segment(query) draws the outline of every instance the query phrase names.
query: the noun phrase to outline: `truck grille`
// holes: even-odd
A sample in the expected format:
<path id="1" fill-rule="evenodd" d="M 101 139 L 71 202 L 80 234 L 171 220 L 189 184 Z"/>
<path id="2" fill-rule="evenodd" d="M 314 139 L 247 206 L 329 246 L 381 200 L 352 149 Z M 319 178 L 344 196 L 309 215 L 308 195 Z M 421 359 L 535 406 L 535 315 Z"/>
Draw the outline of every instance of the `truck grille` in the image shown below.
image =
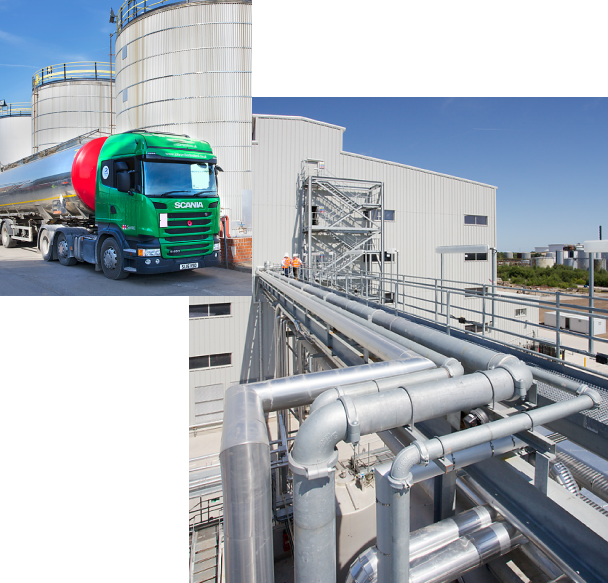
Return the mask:
<path id="1" fill-rule="evenodd" d="M 205 255 L 213 252 L 213 236 L 214 230 L 213 212 L 186 210 L 188 211 L 167 213 L 167 227 L 160 229 L 161 252 L 163 257 L 191 257 Z"/>

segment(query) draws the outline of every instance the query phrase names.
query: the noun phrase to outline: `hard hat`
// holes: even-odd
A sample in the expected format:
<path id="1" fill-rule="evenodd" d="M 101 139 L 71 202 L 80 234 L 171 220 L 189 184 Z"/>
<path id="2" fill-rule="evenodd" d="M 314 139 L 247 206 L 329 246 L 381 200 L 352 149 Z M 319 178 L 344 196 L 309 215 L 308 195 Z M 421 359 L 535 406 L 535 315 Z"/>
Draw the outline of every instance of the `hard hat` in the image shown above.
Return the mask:
<path id="1" fill-rule="evenodd" d="M 290 254 L 286 253 L 285 252 L 284 257 L 289 257 L 289 255 Z"/>
<path id="2" fill-rule="evenodd" d="M 294 253 L 294 257 L 298 257 L 299 256 L 298 253 Z"/>

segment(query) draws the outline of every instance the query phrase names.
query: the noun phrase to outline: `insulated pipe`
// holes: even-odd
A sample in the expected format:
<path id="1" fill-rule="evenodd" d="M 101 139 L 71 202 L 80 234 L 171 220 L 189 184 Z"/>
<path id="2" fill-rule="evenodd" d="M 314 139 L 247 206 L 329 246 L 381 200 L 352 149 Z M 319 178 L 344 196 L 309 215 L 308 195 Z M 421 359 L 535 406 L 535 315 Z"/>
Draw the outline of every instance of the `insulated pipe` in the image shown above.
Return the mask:
<path id="1" fill-rule="evenodd" d="M 329 325 L 335 328 L 383 360 L 388 360 L 408 358 L 420 358 L 420 363 L 424 362 L 426 366 L 420 366 L 419 370 L 433 367 L 432 362 L 421 357 L 412 351 L 382 336 L 370 334 L 370 330 L 346 317 L 333 308 L 318 302 L 274 277 L 263 273 L 258 273 L 261 279 L 270 283 L 287 295 L 291 297 L 305 308 L 316 313 Z"/>
<path id="2" fill-rule="evenodd" d="M 490 526 L 496 519 L 497 514 L 490 506 L 484 505 L 464 512 L 452 518 L 448 518 L 418 530 L 411 535 L 411 548 L 410 563 L 414 560 L 429 554 L 464 536 Z M 346 583 L 369 583 L 383 580 L 378 568 L 378 555 L 381 554 L 380 547 L 371 547 L 361 553 L 350 566 Z"/>
<path id="3" fill-rule="evenodd" d="M 355 397 L 343 396 L 339 400 L 318 409 L 302 424 L 296 437 L 289 461 L 294 478 L 294 519 L 295 545 L 298 549 L 295 558 L 295 572 L 298 583 L 336 581 L 334 467 L 337 460 L 336 444 L 343 441 L 357 442 L 361 436 L 408 424 L 438 417 L 448 413 L 510 398 L 515 394 L 514 380 L 509 371 L 499 367 L 497 369 L 445 380 Z M 529 375 L 528 386 L 533 382 Z M 407 522 L 409 535 L 409 518 Z"/>
<path id="4" fill-rule="evenodd" d="M 273 564 L 270 483 L 270 451 L 264 413 L 309 404 L 320 394 L 331 387 L 404 374 L 412 371 L 411 359 L 320 372 L 231 387 L 226 392 L 224 400 L 224 424 L 220 453 L 221 468 L 224 497 L 224 519 L 226 558 L 226 575 L 228 583 L 232 583 L 246 580 L 255 583 L 273 582 L 274 576 Z"/>
<path id="5" fill-rule="evenodd" d="M 297 281 L 289 280 L 288 286 L 297 287 L 329 303 L 377 324 L 406 338 L 440 353 L 457 359 L 464 365 L 466 372 L 491 369 L 501 363 L 515 363 L 519 362 L 516 357 L 496 352 L 481 346 L 459 339 L 391 314 L 384 310 L 368 307 L 358 301 L 350 300 L 339 295 L 319 288 L 310 284 L 304 284 Z M 278 281 L 278 277 L 268 275 L 258 271 L 258 275 L 268 281 L 272 280 L 274 284 Z"/>
<path id="6" fill-rule="evenodd" d="M 412 482 L 412 469 L 415 465 L 437 459 L 451 453 L 530 429 L 536 425 L 542 425 L 584 410 L 599 407 L 600 397 L 598 393 L 589 389 L 587 394 L 493 422 L 422 442 L 416 441 L 401 451 L 394 460 L 392 465 L 390 479 L 393 490 L 391 499 L 392 515 L 391 527 L 393 544 L 391 556 L 392 560 L 392 577 L 388 581 L 397 582 L 409 581 L 409 559 L 410 489 Z"/>
<path id="7" fill-rule="evenodd" d="M 414 583 L 449 583 L 463 574 L 509 552 L 516 546 L 526 539 L 510 525 L 504 522 L 496 522 L 488 527 L 463 537 L 434 552 L 412 561 L 409 582 Z"/>
<path id="8" fill-rule="evenodd" d="M 371 394 L 386 390 L 409 387 L 426 382 L 443 380 L 451 376 L 450 371 L 445 368 L 442 367 L 433 369 L 411 373 L 404 375 L 349 385 L 344 385 L 338 388 L 336 387 L 329 389 L 317 397 L 310 407 L 310 413 L 331 402 L 335 401 L 344 395 L 348 395 L 352 397 L 367 394 Z"/>

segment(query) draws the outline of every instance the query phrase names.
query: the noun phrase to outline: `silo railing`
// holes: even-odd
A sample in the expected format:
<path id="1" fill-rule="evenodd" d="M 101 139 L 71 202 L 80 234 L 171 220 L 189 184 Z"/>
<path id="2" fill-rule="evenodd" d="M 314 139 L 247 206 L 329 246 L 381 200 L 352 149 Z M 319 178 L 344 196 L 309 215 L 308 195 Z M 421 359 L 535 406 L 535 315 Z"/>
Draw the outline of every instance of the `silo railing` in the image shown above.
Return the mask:
<path id="1" fill-rule="evenodd" d="M 63 63 L 44 67 L 37 71 L 32 78 L 32 85 L 33 89 L 49 83 L 72 80 L 114 80 L 114 72 L 110 62 L 86 61 L 81 62 Z"/>
<path id="2" fill-rule="evenodd" d="M 14 103 L 9 103 L 4 106 L 0 106 L 0 117 L 8 117 L 31 116 L 31 102 L 16 102 Z"/>
<path id="3" fill-rule="evenodd" d="M 148 11 L 161 6 L 161 5 L 182 2 L 184 0 L 139 0 L 126 0 L 119 9 L 116 16 L 117 33 L 131 21 Z"/>

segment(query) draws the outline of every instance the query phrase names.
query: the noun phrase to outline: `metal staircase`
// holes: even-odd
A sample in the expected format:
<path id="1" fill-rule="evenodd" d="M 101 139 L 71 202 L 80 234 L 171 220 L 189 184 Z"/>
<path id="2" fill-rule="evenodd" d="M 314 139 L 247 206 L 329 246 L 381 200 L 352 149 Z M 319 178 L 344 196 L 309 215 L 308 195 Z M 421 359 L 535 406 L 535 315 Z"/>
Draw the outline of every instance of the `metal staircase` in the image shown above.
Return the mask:
<path id="1" fill-rule="evenodd" d="M 223 533 L 222 522 L 197 531 L 192 531 L 190 573 L 190 583 L 219 583 L 222 579 L 221 561 L 223 544 Z"/>
<path id="2" fill-rule="evenodd" d="M 302 228 L 303 256 L 307 257 L 308 265 L 344 275 L 375 273 L 383 273 L 383 184 L 379 182 L 318 176 L 303 177 L 302 185 L 304 198 Z"/>

